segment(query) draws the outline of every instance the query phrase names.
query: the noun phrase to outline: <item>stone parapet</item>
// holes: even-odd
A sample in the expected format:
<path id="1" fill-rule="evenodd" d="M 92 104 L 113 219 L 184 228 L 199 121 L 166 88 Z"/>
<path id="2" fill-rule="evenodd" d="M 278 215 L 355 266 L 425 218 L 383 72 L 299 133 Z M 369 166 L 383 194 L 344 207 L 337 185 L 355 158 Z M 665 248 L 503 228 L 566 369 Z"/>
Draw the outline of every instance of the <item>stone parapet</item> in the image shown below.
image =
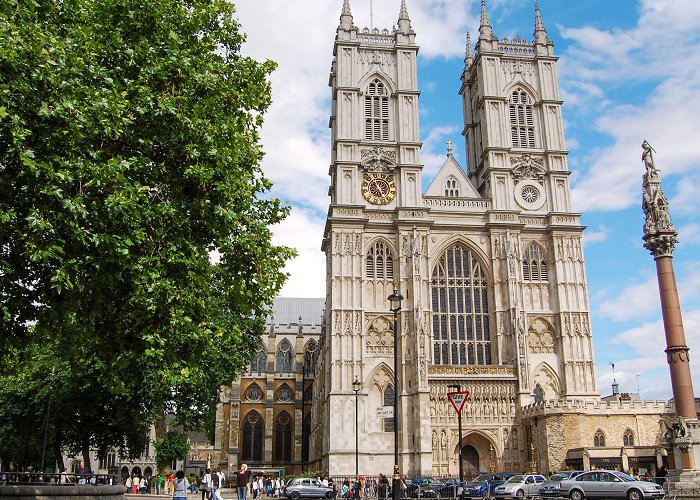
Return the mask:
<path id="1" fill-rule="evenodd" d="M 125 498 L 126 486 L 117 485 L 19 485 L 6 486 L 0 486 L 0 497 L 10 500 L 15 499 L 25 499 L 32 498 L 40 500 L 46 500 L 60 498 L 78 498 L 88 500 L 115 500 Z"/>

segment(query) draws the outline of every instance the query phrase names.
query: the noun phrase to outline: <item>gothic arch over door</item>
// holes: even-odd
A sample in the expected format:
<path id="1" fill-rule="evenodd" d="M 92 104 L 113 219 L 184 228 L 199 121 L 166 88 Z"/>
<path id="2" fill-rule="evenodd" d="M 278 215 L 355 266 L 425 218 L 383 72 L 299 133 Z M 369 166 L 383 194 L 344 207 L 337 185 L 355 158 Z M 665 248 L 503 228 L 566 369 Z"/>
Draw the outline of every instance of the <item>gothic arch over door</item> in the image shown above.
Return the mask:
<path id="1" fill-rule="evenodd" d="M 473 478 L 479 474 L 479 455 L 477 450 L 473 446 L 469 445 L 465 445 L 462 449 L 462 454 L 463 470 L 465 478 Z"/>

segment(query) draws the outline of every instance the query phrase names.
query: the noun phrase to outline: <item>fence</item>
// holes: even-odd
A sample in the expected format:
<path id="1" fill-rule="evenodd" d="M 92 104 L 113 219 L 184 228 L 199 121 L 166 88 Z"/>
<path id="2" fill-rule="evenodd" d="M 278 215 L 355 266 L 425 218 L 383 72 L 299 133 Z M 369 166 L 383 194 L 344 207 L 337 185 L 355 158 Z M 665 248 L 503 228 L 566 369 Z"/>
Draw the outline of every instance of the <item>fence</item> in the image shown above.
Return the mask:
<path id="1" fill-rule="evenodd" d="M 54 473 L 22 472 L 0 472 L 0 484 L 9 486 L 16 485 L 74 485 L 78 484 L 93 485 L 120 485 L 121 483 L 116 475 L 102 474 L 95 474 L 77 475 L 73 473 Z"/>

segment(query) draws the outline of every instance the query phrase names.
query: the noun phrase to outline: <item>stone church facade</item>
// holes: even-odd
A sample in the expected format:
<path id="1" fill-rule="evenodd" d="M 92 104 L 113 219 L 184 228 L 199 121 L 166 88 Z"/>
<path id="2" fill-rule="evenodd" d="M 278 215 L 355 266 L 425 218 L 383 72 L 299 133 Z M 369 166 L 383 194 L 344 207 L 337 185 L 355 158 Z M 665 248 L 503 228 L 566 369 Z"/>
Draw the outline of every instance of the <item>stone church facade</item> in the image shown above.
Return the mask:
<path id="1" fill-rule="evenodd" d="M 326 299 L 278 299 L 268 332 L 262 333 L 260 357 L 221 394 L 212 462 L 233 471 L 244 461 L 257 471 L 323 471 L 335 475 L 354 475 L 356 452 L 361 474 L 392 473 L 394 462 L 394 420 L 389 416 L 398 390 L 399 469 L 402 475 L 458 476 L 460 448 L 466 476 L 485 471 L 541 471 L 600 467 L 652 472 L 668 461 L 662 430 L 674 417 L 673 402 L 643 402 L 635 395 L 621 394 L 614 383 L 612 396 L 601 398 L 597 387 L 580 215 L 572 210 L 556 56 L 536 6 L 533 40 L 497 38 L 483 1 L 478 37 L 473 44 L 469 33 L 461 81 L 466 166 L 460 165 L 449 141 L 445 163 L 423 192 L 418 100 L 417 45 L 405 0 L 400 1 L 398 22 L 394 29 L 357 29 L 348 0 L 344 0 L 334 48 L 330 79 L 332 99 L 331 134 L 330 203 L 322 246 L 326 256 Z M 446 393 L 455 385 L 470 392 L 462 413 L 462 434 Z M 394 319 L 387 298 L 396 289 L 404 298 L 397 319 L 398 343 L 394 345 Z M 398 349 L 397 387 L 394 383 L 394 349 Z M 298 307 L 313 307 L 307 311 L 296 321 Z"/>

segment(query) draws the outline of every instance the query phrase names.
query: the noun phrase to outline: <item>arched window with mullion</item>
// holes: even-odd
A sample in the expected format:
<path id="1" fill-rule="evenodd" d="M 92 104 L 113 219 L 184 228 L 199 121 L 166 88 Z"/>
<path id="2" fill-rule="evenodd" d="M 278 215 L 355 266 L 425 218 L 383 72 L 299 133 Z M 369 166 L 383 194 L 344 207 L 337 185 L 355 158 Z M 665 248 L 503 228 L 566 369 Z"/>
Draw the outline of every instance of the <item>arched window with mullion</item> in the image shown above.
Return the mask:
<path id="1" fill-rule="evenodd" d="M 275 446 L 273 452 L 273 460 L 288 462 L 292 460 L 292 445 L 293 437 L 292 420 L 289 414 L 285 411 L 283 411 L 277 417 L 275 425 Z"/>
<path id="2" fill-rule="evenodd" d="M 263 437 L 264 421 L 260 414 L 253 409 L 246 415 L 243 423 L 241 445 L 241 454 L 242 460 L 255 461 L 262 461 L 263 455 L 262 451 L 263 447 Z"/>
<path id="3" fill-rule="evenodd" d="M 368 84 L 365 94 L 365 140 L 372 141 L 390 141 L 389 126 L 389 96 L 385 85 L 380 79 L 376 78 Z"/>
<path id="4" fill-rule="evenodd" d="M 535 149 L 535 136 L 534 112 L 531 98 L 525 90 L 518 87 L 512 91 L 509 104 L 509 111 L 512 142 L 512 147 L 518 148 Z"/>
<path id="5" fill-rule="evenodd" d="M 460 244 L 455 244 L 449 248 L 438 258 L 432 272 L 431 285 L 433 341 L 433 363 L 439 365 L 491 365 L 491 348 L 488 293 L 488 285 L 485 272 L 478 259 L 470 249 Z"/>
<path id="6" fill-rule="evenodd" d="M 287 374 L 292 372 L 292 360 L 293 356 L 292 351 L 292 347 L 290 343 L 286 338 L 280 344 L 278 348 L 277 357 L 277 372 L 280 374 Z"/>

